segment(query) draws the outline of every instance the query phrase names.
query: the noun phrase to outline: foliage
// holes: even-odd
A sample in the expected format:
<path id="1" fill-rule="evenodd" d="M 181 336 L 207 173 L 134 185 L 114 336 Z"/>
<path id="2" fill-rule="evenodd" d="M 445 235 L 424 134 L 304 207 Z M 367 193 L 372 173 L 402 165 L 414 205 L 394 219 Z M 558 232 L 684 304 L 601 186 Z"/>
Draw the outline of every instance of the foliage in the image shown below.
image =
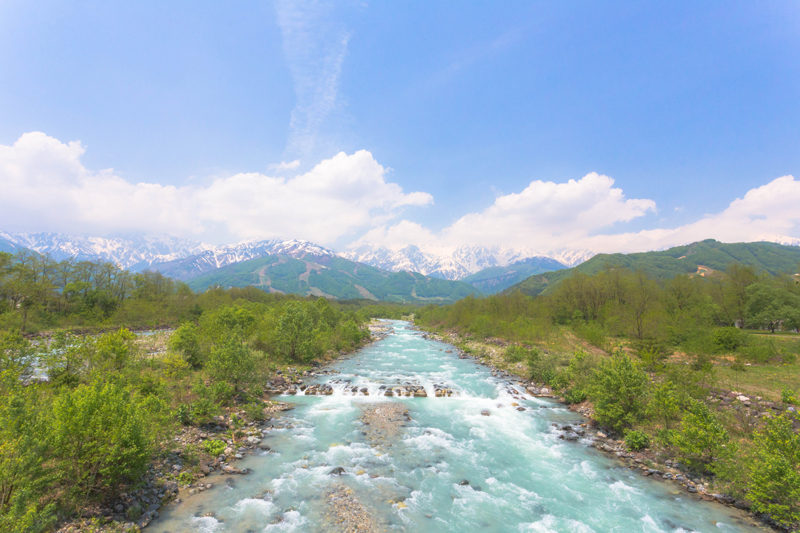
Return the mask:
<path id="1" fill-rule="evenodd" d="M 50 433 L 53 442 L 52 449 L 58 469 L 59 480 L 69 487 L 70 497 L 74 499 L 97 498 L 123 483 L 137 480 L 146 468 L 153 448 L 151 422 L 147 407 L 128 390 L 115 384 L 98 382 L 90 385 L 80 385 L 73 390 L 56 398 L 53 406 Z"/>
<path id="2" fill-rule="evenodd" d="M 212 349 L 206 367 L 206 371 L 211 379 L 232 386 L 234 393 L 238 393 L 243 385 L 254 378 L 253 372 L 256 366 L 256 359 L 251 349 L 236 335 L 232 335 L 225 343 Z M 224 392 L 219 396 L 225 396 Z"/>
<path id="3" fill-rule="evenodd" d="M 730 453 L 728 433 L 717 418 L 705 404 L 692 398 L 689 403 L 678 430 L 674 436 L 674 442 L 680 453 L 680 460 L 697 472 L 714 471 L 714 462 L 722 456 Z"/>
<path id="4" fill-rule="evenodd" d="M 203 359 L 203 355 L 200 343 L 200 339 L 197 325 L 192 322 L 183 322 L 174 332 L 170 338 L 169 344 L 171 349 L 181 354 L 186 362 L 193 368 L 198 368 L 202 366 Z"/>
<path id="5" fill-rule="evenodd" d="M 590 389 L 590 396 L 594 403 L 596 418 L 601 424 L 619 432 L 635 423 L 644 416 L 644 404 L 641 400 L 647 396 L 649 383 L 647 375 L 639 366 L 624 353 L 618 352 L 611 358 L 602 362 L 595 372 Z"/>
<path id="6" fill-rule="evenodd" d="M 215 457 L 221 455 L 227 446 L 225 442 L 221 440 L 213 439 L 208 439 L 203 442 L 203 447 L 206 453 L 210 455 Z"/>
<path id="7" fill-rule="evenodd" d="M 650 443 L 650 440 L 648 435 L 642 431 L 638 430 L 627 430 L 625 434 L 624 440 L 627 448 L 634 451 L 639 451 L 649 447 Z"/>
<path id="8" fill-rule="evenodd" d="M 751 479 L 747 496 L 756 512 L 766 513 L 783 526 L 791 529 L 800 526 L 800 436 L 793 428 L 791 419 L 784 414 L 767 420 L 763 428 L 754 434 L 755 455 L 750 465 Z"/>

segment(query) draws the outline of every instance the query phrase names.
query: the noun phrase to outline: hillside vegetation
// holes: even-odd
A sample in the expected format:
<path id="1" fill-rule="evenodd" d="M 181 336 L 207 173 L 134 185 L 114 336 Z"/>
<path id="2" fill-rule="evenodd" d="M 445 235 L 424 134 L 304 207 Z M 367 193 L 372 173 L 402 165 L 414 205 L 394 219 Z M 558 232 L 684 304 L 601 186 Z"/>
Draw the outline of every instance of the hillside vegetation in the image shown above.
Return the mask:
<path id="1" fill-rule="evenodd" d="M 162 496 L 220 466 L 220 457 L 232 455 L 245 437 L 273 406 L 265 397 L 265 388 L 278 370 L 289 379 L 310 365 L 358 347 L 369 337 L 364 321 L 374 314 L 398 315 L 411 309 L 386 303 L 371 307 L 369 301 L 339 303 L 288 295 L 269 294 L 256 288 L 213 289 L 197 295 L 186 286 L 154 273 L 132 274 L 108 264 L 69 261 L 55 262 L 36 254 L 0 255 L 0 521 L 0 532 L 51 531 L 66 521 L 95 516 L 78 522 L 77 530 L 97 530 L 105 513 L 116 512 L 123 522 L 143 524 L 152 516 L 151 502 L 137 501 L 132 495 L 147 488 Z M 172 333 L 138 336 L 127 328 L 153 325 L 178 327 Z M 162 467 L 155 487 L 149 468 Z M 188 433 L 201 439 L 190 443 L 180 436 Z M 34 331 L 50 331 L 47 336 L 33 336 Z"/>
<path id="2" fill-rule="evenodd" d="M 465 283 L 430 277 L 418 273 L 400 272 L 389 272 L 334 256 L 296 258 L 274 255 L 255 259 L 230 265 L 190 280 L 188 284 L 192 289 L 201 291 L 213 286 L 228 287 L 254 286 L 270 292 L 320 296 L 341 299 L 356 299 L 361 298 L 393 302 L 448 303 L 479 292 L 475 288 Z"/>
<path id="3" fill-rule="evenodd" d="M 598 254 L 587 261 L 573 268 L 535 275 L 508 289 L 510 291 L 518 290 L 530 295 L 534 295 L 549 291 L 562 280 L 577 272 L 585 274 L 596 274 L 606 269 L 622 267 L 643 272 L 654 279 L 668 279 L 680 275 L 697 273 L 700 266 L 716 271 L 725 270 L 728 265 L 735 263 L 748 266 L 775 275 L 791 273 L 797 273 L 800 262 L 800 246 L 787 246 L 765 242 L 728 244 L 709 239 L 688 245 L 675 247 L 662 251 L 627 254 Z"/>
<path id="4" fill-rule="evenodd" d="M 800 527 L 800 419 L 796 416 L 800 393 L 800 334 L 800 285 L 793 275 L 773 275 L 736 262 L 712 276 L 673 275 L 674 261 L 661 268 L 654 255 L 641 254 L 657 271 L 671 274 L 658 277 L 625 268 L 603 268 L 599 273 L 589 274 L 574 270 L 546 293 L 533 297 L 518 291 L 482 299 L 468 298 L 446 307 L 425 307 L 416 314 L 420 326 L 439 331 L 456 331 L 464 338 L 507 345 L 501 365 L 540 384 L 547 385 L 569 403 L 579 404 L 603 427 L 622 438 L 631 450 L 648 450 L 655 461 L 676 461 L 691 475 L 704 477 L 712 492 L 721 492 L 750 505 L 755 512 L 768 514 L 775 523 L 790 529 Z M 711 263 L 715 242 L 699 243 L 703 261 Z M 783 250 L 759 245 L 732 248 L 752 255 L 754 250 Z M 576 336 L 582 348 L 574 349 Z"/>

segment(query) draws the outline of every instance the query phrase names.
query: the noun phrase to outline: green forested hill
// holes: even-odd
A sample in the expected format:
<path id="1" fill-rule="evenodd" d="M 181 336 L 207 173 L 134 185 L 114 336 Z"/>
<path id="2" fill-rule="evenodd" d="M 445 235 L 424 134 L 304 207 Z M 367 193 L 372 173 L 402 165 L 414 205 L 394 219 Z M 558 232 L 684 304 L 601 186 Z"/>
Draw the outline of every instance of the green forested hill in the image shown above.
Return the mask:
<path id="1" fill-rule="evenodd" d="M 230 265 L 192 279 L 188 284 L 194 290 L 202 291 L 212 286 L 233 287 L 256 286 L 266 291 L 331 297 L 339 299 L 363 298 L 397 302 L 426 302 L 430 303 L 451 302 L 472 294 L 478 294 L 478 290 L 466 283 L 433 278 L 416 273 L 400 272 L 389 272 L 334 256 L 306 256 L 300 259 L 282 255 L 273 255 Z"/>
<path id="2" fill-rule="evenodd" d="M 566 268 L 563 264 L 554 259 L 543 257 L 532 257 L 505 266 L 489 267 L 467 277 L 462 280 L 487 294 L 493 294 L 501 291 L 533 275 L 547 272 L 560 270 Z"/>
<path id="3" fill-rule="evenodd" d="M 627 254 L 600 254 L 573 268 L 531 276 L 520 283 L 509 288 L 508 291 L 519 290 L 525 293 L 535 295 L 546 291 L 560 281 L 576 272 L 594 274 L 608 268 L 619 267 L 643 271 L 651 277 L 659 279 L 671 278 L 681 274 L 697 272 L 699 265 L 715 270 L 724 270 L 730 263 L 738 263 L 774 274 L 797 272 L 800 265 L 800 247 L 765 242 L 743 243 L 723 243 L 710 239 L 661 251 Z"/>

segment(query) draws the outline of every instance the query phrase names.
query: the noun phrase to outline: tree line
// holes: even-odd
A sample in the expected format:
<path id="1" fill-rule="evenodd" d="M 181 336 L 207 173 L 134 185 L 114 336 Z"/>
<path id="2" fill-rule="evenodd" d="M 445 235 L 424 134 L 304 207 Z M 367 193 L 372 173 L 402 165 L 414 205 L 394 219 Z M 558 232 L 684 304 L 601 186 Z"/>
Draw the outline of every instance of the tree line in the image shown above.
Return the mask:
<path id="1" fill-rule="evenodd" d="M 482 299 L 468 298 L 447 306 L 422 308 L 415 317 L 423 327 L 458 331 L 466 338 L 507 340 L 503 364 L 528 378 L 549 386 L 568 403 L 590 403 L 596 423 L 622 438 L 631 450 L 649 449 L 662 457 L 679 461 L 687 471 L 710 479 L 717 489 L 749 502 L 755 512 L 768 514 L 775 522 L 789 529 L 800 527 L 800 421 L 797 417 L 797 355 L 800 351 L 800 286 L 795 275 L 774 276 L 734 263 L 724 272 L 710 272 L 707 276 L 683 275 L 667 280 L 655 280 L 640 272 L 613 267 L 593 275 L 577 273 L 563 280 L 546 294 L 533 297 L 516 292 Z M 765 417 L 747 415 L 737 403 L 722 409 L 714 394 L 718 383 L 714 374 L 724 369 L 756 375 L 758 367 L 769 367 L 785 374 L 794 387 L 781 389 L 778 414 Z M 583 349 L 565 349 L 573 338 L 585 343 Z M 771 382 L 758 383 L 767 391 L 774 386 Z"/>
<path id="2" fill-rule="evenodd" d="M 326 300 L 267 293 L 256 288 L 228 289 L 214 288 L 196 295 L 183 284 L 154 273 L 132 274 L 108 264 L 70 261 L 55 262 L 41 256 L 0 254 L 0 531 L 49 531 L 94 504 L 107 503 L 140 485 L 150 465 L 169 451 L 181 426 L 204 426 L 228 421 L 231 440 L 236 441 L 239 424 L 264 419 L 268 381 L 277 369 L 287 373 L 360 346 L 369 336 L 364 322 L 377 311 L 361 301 L 341 305 Z M 187 467 L 175 481 L 189 484 L 200 467 L 199 457 L 217 457 L 226 444 L 210 438 L 199 447 L 183 451 Z M 155 326 L 175 326 L 173 333 L 160 333 L 160 349 L 147 348 L 146 338 L 128 329 Z M 128 508 L 128 517 L 135 521 L 142 509 Z M 31 335 L 44 329 L 48 335 Z"/>

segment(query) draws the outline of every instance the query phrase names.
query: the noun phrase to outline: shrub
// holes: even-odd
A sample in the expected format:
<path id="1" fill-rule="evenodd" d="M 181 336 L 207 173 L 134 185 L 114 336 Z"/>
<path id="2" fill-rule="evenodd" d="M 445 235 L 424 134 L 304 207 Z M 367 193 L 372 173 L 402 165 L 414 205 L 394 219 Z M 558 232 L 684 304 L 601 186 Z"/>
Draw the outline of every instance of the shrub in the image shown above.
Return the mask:
<path id="1" fill-rule="evenodd" d="M 186 362 L 194 368 L 199 368 L 202 364 L 202 354 L 198 329 L 194 323 L 187 322 L 180 325 L 174 332 L 170 338 L 169 343 L 170 348 L 181 354 Z"/>
<path id="2" fill-rule="evenodd" d="M 629 450 L 640 451 L 650 446 L 650 440 L 648 435 L 642 431 L 638 430 L 628 430 L 625 434 L 625 443 Z"/>
<path id="3" fill-rule="evenodd" d="M 190 472 L 186 471 L 182 471 L 178 476 L 177 480 L 180 486 L 186 486 L 191 485 L 194 481 L 194 476 Z"/>
<path id="4" fill-rule="evenodd" d="M 504 356 L 507 361 L 511 363 L 517 363 L 522 361 L 526 358 L 528 350 L 518 345 L 511 345 L 506 348 Z"/>
<path id="5" fill-rule="evenodd" d="M 673 441 L 680 452 L 682 461 L 693 470 L 699 472 L 714 471 L 713 462 L 721 456 L 729 452 L 727 445 L 729 438 L 727 431 L 704 403 L 692 399 L 687 410 L 684 415 L 679 430 L 675 433 Z"/>
<path id="6" fill-rule="evenodd" d="M 158 431 L 150 426 L 151 413 L 127 390 L 113 383 L 104 384 L 96 383 L 91 385 L 82 385 L 73 390 L 63 393 L 55 399 L 52 411 L 51 436 L 57 477 L 69 488 L 69 492 L 77 499 L 108 495 L 108 491 L 115 489 L 122 483 L 138 479 L 146 470 L 152 448 L 151 436 Z"/>
<path id="7" fill-rule="evenodd" d="M 564 394 L 564 401 L 568 404 L 576 404 L 581 403 L 586 400 L 587 396 L 586 390 L 576 388 L 572 388 L 567 390 Z"/>
<path id="8" fill-rule="evenodd" d="M 213 349 L 206 366 L 209 377 L 218 382 L 226 382 L 233 387 L 234 393 L 238 392 L 241 385 L 253 379 L 253 372 L 255 368 L 255 359 L 253 353 L 242 341 L 240 337 L 233 335 L 223 345 Z"/>
<path id="9" fill-rule="evenodd" d="M 747 496 L 756 512 L 766 513 L 789 530 L 800 525 L 800 435 L 793 430 L 792 421 L 785 413 L 780 416 L 767 420 L 764 428 L 754 434 L 755 456 L 750 466 L 751 479 Z"/>
<path id="10" fill-rule="evenodd" d="M 595 405 L 595 414 L 598 422 L 616 431 L 621 431 L 642 418 L 646 404 L 649 381 L 647 374 L 633 361 L 625 353 L 617 352 L 612 358 L 601 363 L 594 374 L 590 390 L 590 395 Z"/>
<path id="11" fill-rule="evenodd" d="M 203 442 L 203 448 L 205 452 L 214 457 L 221 455 L 227 447 L 226 443 L 224 441 L 215 439 L 208 439 Z"/>
<path id="12" fill-rule="evenodd" d="M 786 404 L 793 405 L 798 405 L 798 400 L 794 393 L 791 389 L 787 388 L 783 388 L 781 392 L 781 401 Z"/>
<path id="13" fill-rule="evenodd" d="M 715 329 L 712 336 L 714 345 L 717 352 L 728 353 L 735 351 L 747 343 L 748 335 L 743 331 L 735 327 L 723 327 Z"/>

